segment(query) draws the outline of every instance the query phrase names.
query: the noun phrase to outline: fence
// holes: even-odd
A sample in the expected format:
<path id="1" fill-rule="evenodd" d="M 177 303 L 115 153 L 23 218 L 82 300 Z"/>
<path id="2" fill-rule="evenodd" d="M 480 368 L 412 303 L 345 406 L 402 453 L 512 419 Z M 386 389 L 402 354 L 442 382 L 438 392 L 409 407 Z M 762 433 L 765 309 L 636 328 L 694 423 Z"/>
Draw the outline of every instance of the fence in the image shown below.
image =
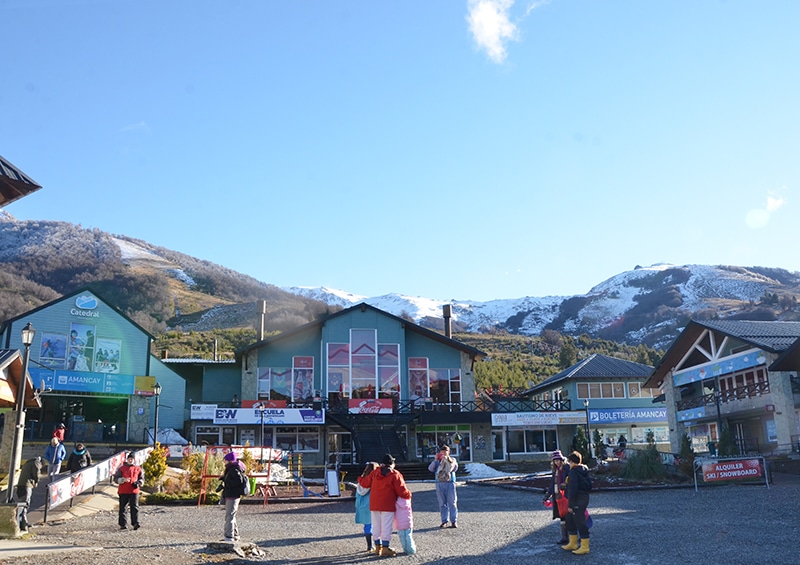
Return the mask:
<path id="1" fill-rule="evenodd" d="M 94 464 L 77 472 L 50 482 L 47 486 L 47 498 L 44 511 L 44 521 L 47 522 L 47 515 L 49 510 L 69 501 L 71 507 L 76 496 L 91 489 L 93 494 L 96 485 L 107 479 L 111 478 L 117 470 L 125 461 L 128 452 L 119 452 L 109 458 Z M 140 465 L 148 457 L 153 447 L 149 447 L 135 452 L 136 465 Z"/>

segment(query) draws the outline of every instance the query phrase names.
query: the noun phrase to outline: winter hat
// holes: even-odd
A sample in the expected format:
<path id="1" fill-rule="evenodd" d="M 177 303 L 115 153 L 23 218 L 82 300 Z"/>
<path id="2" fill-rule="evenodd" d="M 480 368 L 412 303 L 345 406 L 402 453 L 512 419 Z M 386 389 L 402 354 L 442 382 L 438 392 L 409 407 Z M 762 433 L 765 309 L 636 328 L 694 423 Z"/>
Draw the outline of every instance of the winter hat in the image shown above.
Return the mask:
<path id="1" fill-rule="evenodd" d="M 563 461 L 565 459 L 561 451 L 559 450 L 555 450 L 551 455 L 551 460 L 555 460 L 558 459 Z"/>
<path id="2" fill-rule="evenodd" d="M 237 459 L 236 454 L 232 451 L 228 453 L 227 452 L 223 458 L 226 463 L 233 463 L 237 461 Z"/>
<path id="3" fill-rule="evenodd" d="M 395 459 L 392 455 L 387 453 L 383 458 L 382 463 L 385 465 L 390 466 L 395 464 Z"/>

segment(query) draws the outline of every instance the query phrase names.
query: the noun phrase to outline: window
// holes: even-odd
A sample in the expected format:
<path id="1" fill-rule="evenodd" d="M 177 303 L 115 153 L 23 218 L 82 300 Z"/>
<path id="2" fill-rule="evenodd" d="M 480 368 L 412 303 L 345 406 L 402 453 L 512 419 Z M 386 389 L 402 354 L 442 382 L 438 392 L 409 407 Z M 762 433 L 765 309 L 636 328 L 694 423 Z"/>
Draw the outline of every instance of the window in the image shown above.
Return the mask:
<path id="1" fill-rule="evenodd" d="M 550 452 L 557 449 L 557 434 L 556 430 L 548 429 L 532 429 L 509 429 L 507 433 L 508 442 L 507 449 L 509 453 L 537 453 Z"/>
<path id="2" fill-rule="evenodd" d="M 287 451 L 300 452 L 318 452 L 320 446 L 319 433 L 319 429 L 315 427 L 276 427 L 274 436 L 276 445 L 274 447 Z"/>
<path id="3" fill-rule="evenodd" d="M 643 388 L 641 387 L 641 383 L 627 383 L 628 391 L 628 398 L 652 398 L 654 390 L 658 395 L 657 389 Z"/>
<path id="4" fill-rule="evenodd" d="M 592 399 L 613 398 L 625 398 L 625 383 L 619 382 L 604 382 L 600 383 L 577 383 L 578 399 L 584 399 L 588 398 Z"/>

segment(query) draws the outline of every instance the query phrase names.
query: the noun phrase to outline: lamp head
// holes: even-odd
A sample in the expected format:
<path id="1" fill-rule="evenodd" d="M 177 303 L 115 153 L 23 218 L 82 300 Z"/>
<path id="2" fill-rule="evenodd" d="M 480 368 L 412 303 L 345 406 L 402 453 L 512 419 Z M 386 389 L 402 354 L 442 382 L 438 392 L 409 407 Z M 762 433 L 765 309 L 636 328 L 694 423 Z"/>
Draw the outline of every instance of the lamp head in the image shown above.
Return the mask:
<path id="1" fill-rule="evenodd" d="M 36 331 L 35 330 L 29 321 L 21 331 L 22 339 L 22 343 L 28 348 L 33 342 Z"/>
<path id="2" fill-rule="evenodd" d="M 584 407 L 587 408 L 588 408 L 589 404 L 589 400 L 587 399 L 585 399 L 584 402 Z"/>
<path id="3" fill-rule="evenodd" d="M 158 396 L 161 394 L 162 390 L 162 386 L 157 382 L 154 386 L 154 393 L 157 397 Z"/>

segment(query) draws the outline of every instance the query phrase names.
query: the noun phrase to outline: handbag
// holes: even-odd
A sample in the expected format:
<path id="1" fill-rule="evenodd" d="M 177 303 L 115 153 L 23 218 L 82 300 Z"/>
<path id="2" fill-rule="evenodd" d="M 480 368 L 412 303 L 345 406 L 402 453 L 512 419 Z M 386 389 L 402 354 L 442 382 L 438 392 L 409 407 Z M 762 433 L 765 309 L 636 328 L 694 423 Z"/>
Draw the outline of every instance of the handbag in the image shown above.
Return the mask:
<path id="1" fill-rule="evenodd" d="M 565 493 L 562 489 L 560 492 L 560 498 L 557 499 L 557 506 L 560 518 L 566 517 L 569 508 L 568 501 L 569 500 L 565 497 Z"/>

